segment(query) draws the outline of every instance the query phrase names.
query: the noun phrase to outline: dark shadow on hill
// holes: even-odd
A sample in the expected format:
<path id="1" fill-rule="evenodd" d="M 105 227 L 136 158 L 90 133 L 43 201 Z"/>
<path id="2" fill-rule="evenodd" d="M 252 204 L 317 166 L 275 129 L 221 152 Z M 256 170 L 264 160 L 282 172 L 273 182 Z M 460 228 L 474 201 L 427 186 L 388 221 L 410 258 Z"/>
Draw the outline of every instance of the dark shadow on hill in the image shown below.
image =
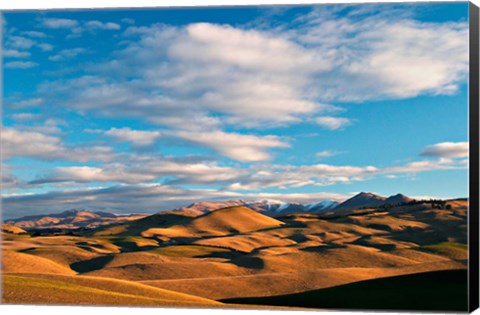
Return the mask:
<path id="1" fill-rule="evenodd" d="M 391 277 L 357 282 L 339 286 L 293 294 L 277 296 L 252 298 L 239 298 L 220 300 L 225 303 L 263 305 L 299 307 L 312 308 L 382 310 L 452 311 L 467 311 L 467 299 L 468 295 L 467 284 L 467 270 L 446 270 Z"/>
<path id="2" fill-rule="evenodd" d="M 408 227 L 402 231 L 396 232 L 391 233 L 391 238 L 396 240 L 415 243 L 421 245 L 421 246 L 435 244 L 443 242 L 447 242 L 449 239 L 447 232 L 438 231 L 437 229 L 423 229 Z"/>
<path id="3" fill-rule="evenodd" d="M 238 251 L 230 250 L 232 251 L 218 252 L 213 252 L 208 254 L 202 255 L 194 256 L 194 258 L 222 258 L 232 260 L 236 259 L 244 255 L 244 253 Z"/>
<path id="4" fill-rule="evenodd" d="M 382 244 L 376 243 L 371 241 L 371 235 L 365 235 L 354 241 L 350 244 L 360 245 L 362 246 L 375 248 L 385 252 L 394 250 L 398 247 L 394 244 Z"/>
<path id="5" fill-rule="evenodd" d="M 70 267 L 73 270 L 79 273 L 84 273 L 104 268 L 109 262 L 113 260 L 114 255 L 105 255 L 107 256 L 102 256 L 87 260 L 76 262 L 71 264 Z"/>
<path id="6" fill-rule="evenodd" d="M 126 252 L 130 252 L 145 251 L 152 250 L 158 247 L 158 246 L 149 245 L 145 246 L 138 246 L 137 242 L 132 241 L 122 240 L 116 240 L 112 241 L 112 245 L 113 244 L 120 247 L 122 253 Z"/>
<path id="7" fill-rule="evenodd" d="M 331 249 L 346 248 L 346 246 L 333 243 L 331 243 L 327 244 L 318 246 L 313 246 L 302 248 L 300 250 L 308 252 L 312 252 L 321 253 Z"/>
<path id="8" fill-rule="evenodd" d="M 245 256 L 239 258 L 229 261 L 229 262 L 238 266 L 241 267 L 252 269 L 263 269 L 264 267 L 264 263 L 262 259 L 257 257 Z"/>

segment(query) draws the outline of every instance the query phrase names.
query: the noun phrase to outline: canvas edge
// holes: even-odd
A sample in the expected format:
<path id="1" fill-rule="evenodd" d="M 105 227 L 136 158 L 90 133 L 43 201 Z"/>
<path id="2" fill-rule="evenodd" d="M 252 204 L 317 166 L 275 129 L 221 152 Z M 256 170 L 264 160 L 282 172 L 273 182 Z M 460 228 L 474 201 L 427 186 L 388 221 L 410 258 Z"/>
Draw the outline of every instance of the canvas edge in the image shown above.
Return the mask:
<path id="1" fill-rule="evenodd" d="M 479 9 L 474 3 L 469 2 L 469 52 L 470 56 L 469 65 L 469 131 L 469 144 L 470 148 L 469 163 L 469 208 L 468 215 L 469 223 L 468 227 L 469 231 L 469 265 L 468 294 L 469 312 L 474 312 L 479 306 L 479 211 L 479 136 L 480 132 L 479 127 L 479 27 Z"/>

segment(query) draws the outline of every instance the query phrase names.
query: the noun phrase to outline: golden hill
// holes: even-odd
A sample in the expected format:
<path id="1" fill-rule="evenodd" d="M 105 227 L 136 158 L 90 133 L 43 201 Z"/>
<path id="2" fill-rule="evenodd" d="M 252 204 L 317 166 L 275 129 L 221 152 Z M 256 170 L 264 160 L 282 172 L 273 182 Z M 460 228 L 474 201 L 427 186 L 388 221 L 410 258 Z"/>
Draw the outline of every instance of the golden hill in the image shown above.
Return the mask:
<path id="1" fill-rule="evenodd" d="M 283 222 L 259 213 L 253 210 L 243 206 L 235 206 L 217 210 L 194 218 L 182 224 L 178 224 L 167 228 L 151 228 L 143 232 L 141 236 L 148 237 L 156 236 L 177 237 L 195 237 L 218 236 L 243 233 L 282 226 Z"/>
<path id="2" fill-rule="evenodd" d="M 30 236 L 4 233 L 2 248 L 4 252 L 3 262 L 9 302 L 40 303 L 43 296 L 46 303 L 113 305 L 144 305 L 189 306 L 193 296 L 211 299 L 263 296 L 297 293 L 342 285 L 370 279 L 423 272 L 465 268 L 468 256 L 466 223 L 467 201 L 458 199 L 439 204 L 422 202 L 396 206 L 343 211 L 337 215 L 309 214 L 294 214 L 275 219 L 243 206 L 228 207 L 195 216 L 178 213 L 160 213 L 129 222 L 97 228 L 81 236 L 69 235 Z M 77 299 L 69 297 L 73 289 L 79 291 Z M 174 298 L 177 292 L 186 293 L 188 297 Z M 213 306 L 214 301 L 208 300 L 202 305 Z M 87 300 L 87 292 L 92 292 L 92 301 Z M 158 293 L 153 287 L 167 289 Z M 59 287 L 58 292 L 51 292 L 53 287 Z M 33 296 L 25 296 L 30 290 Z"/>
<path id="3" fill-rule="evenodd" d="M 27 254 L 17 252 L 9 250 L 2 250 L 2 273 L 37 273 L 39 272 L 51 274 L 59 274 L 72 275 L 76 273 L 68 267 L 65 266 L 60 263 L 45 258 Z"/>
<path id="4" fill-rule="evenodd" d="M 120 305 L 139 306 L 220 306 L 220 303 L 204 298 L 153 287 L 138 283 L 121 280 L 103 278 L 48 275 L 3 275 L 3 290 L 2 303 L 40 304 L 96 305 L 109 305 L 116 306 Z"/>
<path id="5" fill-rule="evenodd" d="M 2 224 L 1 230 L 3 231 L 1 232 L 12 234 L 27 234 L 27 232 L 21 228 L 14 225 L 8 224 Z"/>

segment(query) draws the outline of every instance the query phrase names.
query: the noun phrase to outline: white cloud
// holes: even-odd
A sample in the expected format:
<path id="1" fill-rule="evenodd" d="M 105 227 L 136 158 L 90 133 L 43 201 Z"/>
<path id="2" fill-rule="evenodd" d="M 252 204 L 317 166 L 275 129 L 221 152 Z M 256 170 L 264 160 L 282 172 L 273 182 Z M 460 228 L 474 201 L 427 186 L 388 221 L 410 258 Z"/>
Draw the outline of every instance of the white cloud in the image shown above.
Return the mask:
<path id="1" fill-rule="evenodd" d="M 103 169 L 103 168 L 85 166 L 59 167 L 55 168 L 54 173 L 48 178 L 37 180 L 32 183 L 43 183 L 67 181 L 84 182 L 113 182 L 140 183 L 150 181 L 156 178 L 156 176 L 152 174 L 144 174 L 128 172 L 123 165 L 117 164 L 112 164 Z"/>
<path id="2" fill-rule="evenodd" d="M 41 22 L 44 27 L 54 29 L 66 28 L 69 29 L 78 26 L 78 21 L 72 19 L 52 18 L 46 18 L 41 21 Z"/>
<path id="3" fill-rule="evenodd" d="M 71 49 L 65 49 L 60 51 L 55 55 L 49 57 L 48 59 L 51 61 L 60 61 L 76 57 L 78 55 L 86 52 L 86 49 L 82 48 L 73 48 Z"/>
<path id="4" fill-rule="evenodd" d="M 26 108 L 39 106 L 39 105 L 43 104 L 43 99 L 41 98 L 33 98 L 31 99 L 13 100 L 9 100 L 7 103 L 9 107 L 17 109 L 21 109 Z"/>
<path id="5" fill-rule="evenodd" d="M 28 113 L 15 113 L 17 114 L 13 114 L 12 117 L 14 120 L 22 122 L 29 121 L 37 120 L 42 118 L 42 115 L 38 114 Z"/>
<path id="6" fill-rule="evenodd" d="M 330 99 L 346 101 L 362 101 L 381 98 L 401 98 L 414 97 L 421 94 L 451 94 L 456 92 L 460 84 L 465 82 L 468 71 L 468 24 L 464 22 L 452 22 L 440 23 L 415 21 L 412 17 L 397 10 L 380 5 L 371 7 L 362 12 L 365 8 L 351 8 L 350 14 L 339 13 L 330 7 L 319 8 L 295 21 L 301 25 L 295 30 L 286 32 L 292 40 L 296 40 L 314 47 L 318 50 L 335 53 L 334 71 L 317 75 L 321 91 Z"/>
<path id="7" fill-rule="evenodd" d="M 160 156 L 153 156 L 151 157 L 141 157 L 128 159 L 123 163 L 114 163 L 106 164 L 101 167 L 73 166 L 71 167 L 57 167 L 51 173 L 36 179 L 30 184 L 39 184 L 63 182 L 75 182 L 79 183 L 88 182 L 115 182 L 135 184 L 161 180 L 166 180 L 170 183 L 195 184 L 211 184 L 218 185 L 224 182 L 230 181 L 244 174 L 244 172 L 235 168 L 220 166 L 213 162 L 197 161 L 188 159 L 184 160 Z"/>
<path id="8" fill-rule="evenodd" d="M 95 160 L 108 160 L 113 157 L 113 153 L 110 147 L 96 146 L 83 147 L 81 146 L 69 147 L 65 146 L 59 138 L 34 131 L 22 131 L 11 128 L 3 128 L 1 133 L 2 149 L 3 158 L 7 160 L 14 157 L 28 157 L 36 159 L 49 161 L 58 160 L 78 161 L 83 162 Z"/>
<path id="9" fill-rule="evenodd" d="M 323 150 L 325 151 L 320 151 L 315 154 L 316 157 L 321 159 L 322 158 L 326 158 L 330 157 L 335 156 L 341 153 L 341 152 L 329 150 Z"/>
<path id="10" fill-rule="evenodd" d="M 54 46 L 48 43 L 40 43 L 36 45 L 43 51 L 45 52 L 52 51 L 54 47 Z"/>
<path id="11" fill-rule="evenodd" d="M 5 68 L 14 69 L 27 69 L 32 68 L 38 66 L 38 64 L 34 62 L 30 61 L 13 61 L 5 63 Z"/>
<path id="12" fill-rule="evenodd" d="M 121 29 L 121 26 L 118 24 L 111 22 L 102 22 L 94 20 L 90 21 L 85 22 L 85 26 L 89 29 L 93 29 L 112 30 L 117 30 Z"/>
<path id="13" fill-rule="evenodd" d="M 425 147 L 422 152 L 422 156 L 427 156 L 445 158 L 454 158 L 469 157 L 469 142 L 444 142 Z"/>
<path id="14" fill-rule="evenodd" d="M 5 57 L 22 58 L 28 57 L 31 55 L 30 52 L 25 51 L 21 51 L 10 49 L 5 49 L 3 52 L 3 56 Z"/>
<path id="15" fill-rule="evenodd" d="M 36 42 L 32 40 L 21 36 L 8 36 L 7 39 L 6 46 L 18 49 L 28 49 L 32 47 L 35 43 Z"/>
<path id="16" fill-rule="evenodd" d="M 216 120 L 233 125 L 264 128 L 270 126 L 298 122 L 313 112 L 338 111 L 337 107 L 314 101 L 307 89 L 307 76 L 311 71 L 325 67 L 324 62 L 301 46 L 264 32 L 236 29 L 232 27 L 201 23 L 178 28 L 155 25 L 151 27 L 129 28 L 126 33 L 139 38 L 118 54 L 118 60 L 99 66 L 97 72 L 112 73 L 112 77 L 87 76 L 67 83 L 57 82 L 45 86 L 44 90 L 53 91 L 60 89 L 70 91 L 70 104 L 80 110 L 95 110 L 96 114 L 108 116 L 129 115 L 139 116 L 161 124 L 195 125 L 188 122 L 192 119 L 217 124 Z M 120 79 L 119 73 L 130 73 L 140 78 L 133 83 Z M 211 115 L 218 112 L 222 115 Z"/>
<path id="17" fill-rule="evenodd" d="M 284 148 L 289 147 L 289 144 L 283 141 L 277 136 L 260 136 L 232 133 L 227 133 L 222 131 L 202 132 L 179 131 L 174 134 L 178 137 L 191 142 L 209 147 L 216 151 L 220 154 L 235 160 L 246 162 L 264 161 L 270 159 L 271 155 L 266 150 L 273 148 Z"/>
<path id="18" fill-rule="evenodd" d="M 316 70 L 330 69 L 330 64 L 319 56 L 301 46 L 280 37 L 271 36 L 267 33 L 254 30 L 244 30 L 225 25 L 218 25 L 207 23 L 198 23 L 187 26 L 186 31 L 187 37 L 180 41 L 175 41 L 169 49 L 169 54 L 175 58 L 203 63 L 216 62 L 256 71 L 260 69 L 279 74 L 286 74 L 292 71 L 297 72 L 310 73 Z M 201 49 L 202 54 L 197 54 L 189 48 Z"/>
<path id="19" fill-rule="evenodd" d="M 221 125 L 249 128 L 266 128 L 302 122 L 316 116 L 319 124 L 328 129 L 339 129 L 350 123 L 348 118 L 327 116 L 335 108 L 324 104 L 339 101 L 364 101 L 386 98 L 404 98 L 424 94 L 452 94 L 465 80 L 468 66 L 467 25 L 462 22 L 437 23 L 416 21 L 410 16 L 399 14 L 387 14 L 381 10 L 359 15 L 353 8 L 351 15 L 337 16 L 334 10 L 330 12 L 315 11 L 294 21 L 294 26 L 284 22 L 274 27 L 265 26 L 260 30 L 205 23 L 196 23 L 181 27 L 161 25 L 128 28 L 124 33 L 127 38 L 125 49 L 114 53 L 117 59 L 91 68 L 96 74 L 65 82 L 52 82 L 42 87 L 55 97 L 54 91 L 61 90 L 69 105 L 81 111 L 93 111 L 97 115 L 112 117 L 140 117 L 152 122 L 182 129 L 193 119 L 207 123 L 210 130 L 219 129 Z M 127 80 L 130 75 L 136 78 L 134 82 Z"/>
<path id="20" fill-rule="evenodd" d="M 123 18 L 121 21 L 126 24 L 131 24 L 129 25 L 135 24 L 135 20 L 130 18 Z"/>
<path id="21" fill-rule="evenodd" d="M 303 165 L 299 166 L 289 165 L 282 165 L 262 166 L 250 168 L 248 173 L 243 176 L 238 177 L 235 181 L 225 187 L 228 190 L 259 190 L 271 187 L 275 187 L 283 189 L 292 188 L 296 188 L 310 185 L 319 186 L 326 186 L 338 183 L 349 183 L 355 181 L 363 181 L 381 172 L 378 168 L 371 166 L 364 167 L 343 165 L 339 166 L 324 164 L 314 164 L 312 165 Z"/>
<path id="22" fill-rule="evenodd" d="M 451 170 L 466 169 L 468 166 L 468 160 L 456 160 L 441 158 L 437 160 L 428 160 L 418 161 L 412 162 L 402 166 L 385 168 L 382 172 L 385 173 L 415 173 L 428 171 L 441 170 Z"/>
<path id="23" fill-rule="evenodd" d="M 30 37 L 37 38 L 45 38 L 46 36 L 46 34 L 42 32 L 36 31 L 25 31 L 21 33 L 24 35 L 26 35 Z"/>
<path id="24" fill-rule="evenodd" d="M 137 130 L 133 130 L 127 127 L 123 128 L 111 128 L 104 133 L 108 136 L 118 139 L 118 140 L 131 142 L 135 145 L 144 146 L 153 144 L 162 134 L 158 131 L 151 131 Z"/>
<path id="25" fill-rule="evenodd" d="M 344 127 L 350 124 L 352 124 L 351 123 L 350 119 L 341 117 L 324 116 L 322 117 L 317 117 L 315 120 L 316 123 L 321 126 L 327 129 L 334 130 L 336 130 Z"/>
<path id="26" fill-rule="evenodd" d="M 370 180 L 379 176 L 395 176 L 398 174 L 413 174 L 424 172 L 443 170 L 459 170 L 468 168 L 468 160 L 459 160 L 440 159 L 433 161 L 427 160 L 408 163 L 404 165 L 391 167 L 382 168 L 370 166 L 334 165 L 324 164 L 302 165 L 298 166 L 290 165 L 280 165 L 262 166 L 249 168 L 247 173 L 236 178 L 227 185 L 225 189 L 234 191 L 251 190 L 260 190 L 271 187 L 282 188 L 280 189 L 296 188 L 310 185 L 317 186 L 327 186 L 340 183 L 346 184 L 358 181 L 365 181 Z"/>

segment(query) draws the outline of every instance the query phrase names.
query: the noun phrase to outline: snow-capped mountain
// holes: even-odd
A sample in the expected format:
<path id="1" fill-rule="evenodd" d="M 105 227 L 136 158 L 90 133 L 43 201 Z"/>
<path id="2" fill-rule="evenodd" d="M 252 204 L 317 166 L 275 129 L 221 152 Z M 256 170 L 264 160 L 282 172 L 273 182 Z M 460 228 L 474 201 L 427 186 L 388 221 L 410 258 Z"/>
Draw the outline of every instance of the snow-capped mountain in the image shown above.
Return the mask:
<path id="1" fill-rule="evenodd" d="M 250 208 L 267 215 L 276 217 L 290 214 L 295 213 L 306 213 L 304 212 L 313 213 L 333 209 L 338 203 L 332 200 L 323 200 L 318 202 L 305 204 L 295 203 L 288 203 L 276 200 L 264 200 L 260 201 L 246 202 L 245 205 Z"/>
<path id="2" fill-rule="evenodd" d="M 279 217 L 295 213 L 319 213 L 327 211 L 335 211 L 350 210 L 365 207 L 378 207 L 386 204 L 397 205 L 414 200 L 406 196 L 399 194 L 387 198 L 371 193 L 362 192 L 340 203 L 336 201 L 327 199 L 316 202 L 308 203 L 304 204 L 292 202 L 284 202 L 280 200 L 271 199 L 255 200 L 251 200 L 247 201 L 243 200 L 215 201 L 205 201 L 194 203 L 186 207 L 181 207 L 170 211 L 178 212 L 192 216 L 196 216 L 208 213 L 223 208 L 235 206 L 244 206 L 263 214 L 273 217 Z"/>
<path id="3" fill-rule="evenodd" d="M 314 212 L 330 210 L 334 209 L 339 203 L 333 200 L 324 200 L 319 202 L 306 204 L 304 206 L 304 211 L 309 212 Z"/>

